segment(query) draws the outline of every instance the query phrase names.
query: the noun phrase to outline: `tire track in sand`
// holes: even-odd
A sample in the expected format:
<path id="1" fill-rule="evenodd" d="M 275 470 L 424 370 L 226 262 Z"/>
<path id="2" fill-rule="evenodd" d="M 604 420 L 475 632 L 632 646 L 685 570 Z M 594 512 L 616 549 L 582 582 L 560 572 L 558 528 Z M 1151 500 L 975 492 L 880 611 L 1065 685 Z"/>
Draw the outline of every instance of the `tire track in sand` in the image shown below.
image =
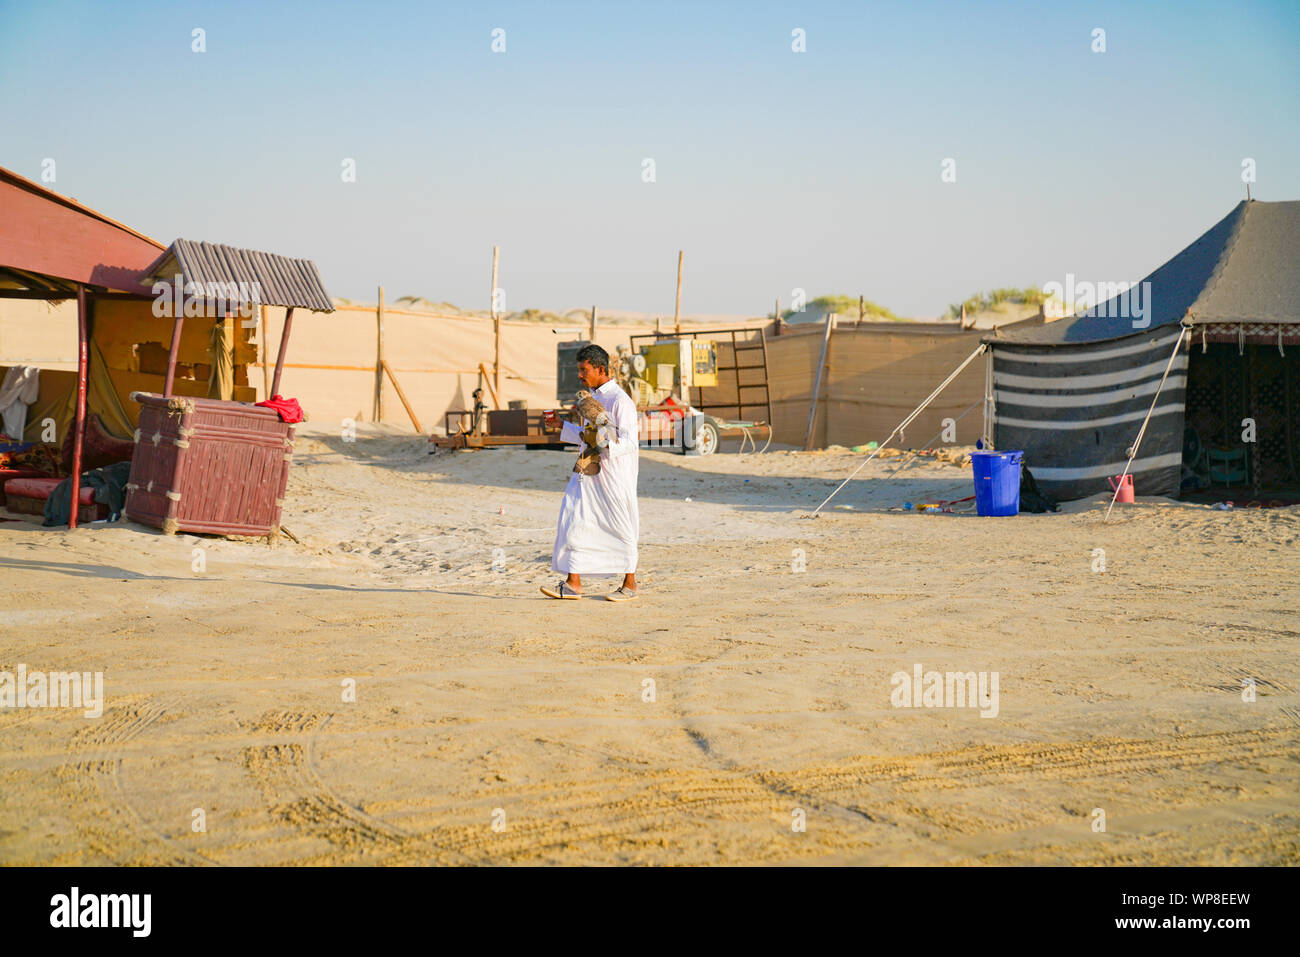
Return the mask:
<path id="1" fill-rule="evenodd" d="M 382 861 L 386 863 L 450 863 L 462 858 L 485 863 L 667 861 L 678 863 L 718 863 L 734 855 L 753 861 L 795 860 L 806 857 L 907 851 L 913 859 L 942 863 L 967 856 L 954 839 L 984 833 L 1025 831 L 1030 839 L 1041 818 L 1060 811 L 1055 799 L 1039 807 L 1020 804 L 992 813 L 985 789 L 1002 789 L 1049 781 L 1107 789 L 1116 780 L 1158 778 L 1179 770 L 1223 762 L 1249 762 L 1294 754 L 1300 734 L 1292 726 L 1152 739 L 1100 738 L 1091 741 L 984 746 L 898 757 L 870 756 L 782 771 L 737 766 L 695 770 L 654 769 L 611 778 L 559 779 L 526 786 L 475 792 L 432 812 L 438 818 L 471 805 L 517 807 L 505 832 L 492 833 L 485 812 L 482 825 L 443 825 Z M 853 827 L 827 826 L 824 818 L 791 841 L 789 815 L 792 796 L 805 807 L 861 815 Z M 1145 800 L 1151 813 L 1171 813 L 1163 801 Z M 412 802 L 421 811 L 430 811 L 428 802 Z M 864 827 L 861 819 L 888 827 Z M 719 824 L 738 829 L 728 835 Z"/>
<path id="2" fill-rule="evenodd" d="M 133 807 L 123 786 L 121 746 L 137 738 L 167 714 L 177 699 L 169 697 L 161 699 L 148 698 L 137 704 L 123 704 L 108 710 L 100 719 L 73 734 L 68 745 L 69 760 L 55 772 L 73 807 L 93 808 L 88 820 L 79 820 L 77 827 L 86 849 L 115 865 L 176 866 L 217 863 L 203 855 L 182 846 L 177 841 L 149 825 Z M 132 847 L 128 837 L 134 833 L 143 843 L 143 847 Z"/>
<path id="3" fill-rule="evenodd" d="M 332 714 L 276 709 L 265 713 L 253 721 L 243 725 L 245 732 L 255 735 L 279 735 L 299 739 L 246 747 L 240 752 L 243 766 L 260 790 L 271 816 L 294 829 L 325 840 L 348 856 L 363 855 L 377 850 L 398 848 L 412 840 L 412 835 L 345 802 L 323 782 L 316 768 L 315 747 L 318 735 L 331 722 Z"/>

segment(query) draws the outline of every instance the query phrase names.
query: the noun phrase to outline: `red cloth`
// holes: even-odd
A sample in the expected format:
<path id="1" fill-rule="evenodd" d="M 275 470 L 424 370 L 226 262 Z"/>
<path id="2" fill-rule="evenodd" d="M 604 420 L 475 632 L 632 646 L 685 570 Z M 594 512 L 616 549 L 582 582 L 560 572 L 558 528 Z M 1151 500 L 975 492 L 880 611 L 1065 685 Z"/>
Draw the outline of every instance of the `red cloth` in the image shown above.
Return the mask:
<path id="1" fill-rule="evenodd" d="M 270 408 L 276 411 L 285 423 L 296 423 L 304 421 L 304 415 L 299 403 L 295 398 L 285 398 L 277 394 L 266 400 L 255 403 L 255 405 Z"/>
<path id="2" fill-rule="evenodd" d="M 662 414 L 674 419 L 680 419 L 684 418 L 686 410 L 669 394 L 661 404 L 670 407 L 680 407 L 666 409 Z"/>

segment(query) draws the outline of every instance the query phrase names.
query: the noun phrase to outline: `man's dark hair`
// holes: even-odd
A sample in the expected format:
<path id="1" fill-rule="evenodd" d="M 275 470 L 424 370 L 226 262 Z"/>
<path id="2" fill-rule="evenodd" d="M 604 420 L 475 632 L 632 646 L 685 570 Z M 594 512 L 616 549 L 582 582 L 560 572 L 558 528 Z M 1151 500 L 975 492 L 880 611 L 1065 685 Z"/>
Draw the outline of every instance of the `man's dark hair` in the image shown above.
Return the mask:
<path id="1" fill-rule="evenodd" d="M 609 356 L 606 350 L 594 343 L 589 344 L 578 351 L 575 361 L 580 362 L 584 361 L 595 367 L 602 368 L 609 372 Z"/>

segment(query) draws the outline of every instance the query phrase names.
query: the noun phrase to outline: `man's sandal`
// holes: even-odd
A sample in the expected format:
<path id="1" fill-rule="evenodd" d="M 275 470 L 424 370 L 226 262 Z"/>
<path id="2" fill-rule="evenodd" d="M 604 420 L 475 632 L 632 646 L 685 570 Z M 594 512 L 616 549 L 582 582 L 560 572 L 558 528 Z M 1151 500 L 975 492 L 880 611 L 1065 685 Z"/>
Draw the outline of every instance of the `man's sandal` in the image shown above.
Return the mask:
<path id="1" fill-rule="evenodd" d="M 637 591 L 629 589 L 624 586 L 620 586 L 616 591 L 605 596 L 606 601 L 627 601 L 637 599 Z"/>
<path id="2" fill-rule="evenodd" d="M 540 589 L 543 594 L 550 598 L 556 599 L 575 600 L 582 598 L 582 593 L 574 591 L 564 580 L 553 586 L 544 586 Z"/>

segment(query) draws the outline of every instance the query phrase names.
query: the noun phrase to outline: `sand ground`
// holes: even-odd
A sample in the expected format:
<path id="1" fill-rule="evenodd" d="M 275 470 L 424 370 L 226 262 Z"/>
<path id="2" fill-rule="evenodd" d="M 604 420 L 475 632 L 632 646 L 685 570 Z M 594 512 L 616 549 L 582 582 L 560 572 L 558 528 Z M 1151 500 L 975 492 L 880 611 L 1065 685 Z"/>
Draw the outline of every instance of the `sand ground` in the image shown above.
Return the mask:
<path id="1" fill-rule="evenodd" d="M 284 522 L 303 542 L 266 544 L 163 534 L 127 522 L 69 531 L 0 523 L 0 565 L 8 594 L 0 669 L 104 671 L 105 713 L 93 720 L 72 709 L 0 709 L 0 864 L 830 863 L 913 864 L 1294 864 L 1300 856 L 1299 508 L 1229 512 L 1144 498 L 1103 525 L 1104 501 L 1073 502 L 1060 514 L 997 519 L 889 511 L 905 502 L 969 495 L 970 470 L 926 461 L 887 481 L 898 459 L 870 464 L 818 519 L 804 517 L 862 458 L 850 453 L 641 457 L 642 598 L 632 604 L 542 599 L 559 500 L 572 454 L 502 450 L 429 456 L 422 439 L 386 432 L 346 443 L 323 432 L 299 436 Z M 999 673 L 998 716 L 984 719 L 976 708 L 893 708 L 891 675 L 927 670 Z M 1256 700 L 1243 701 L 1242 679 L 1255 679 Z M 593 595 L 615 583 L 590 580 Z"/>

